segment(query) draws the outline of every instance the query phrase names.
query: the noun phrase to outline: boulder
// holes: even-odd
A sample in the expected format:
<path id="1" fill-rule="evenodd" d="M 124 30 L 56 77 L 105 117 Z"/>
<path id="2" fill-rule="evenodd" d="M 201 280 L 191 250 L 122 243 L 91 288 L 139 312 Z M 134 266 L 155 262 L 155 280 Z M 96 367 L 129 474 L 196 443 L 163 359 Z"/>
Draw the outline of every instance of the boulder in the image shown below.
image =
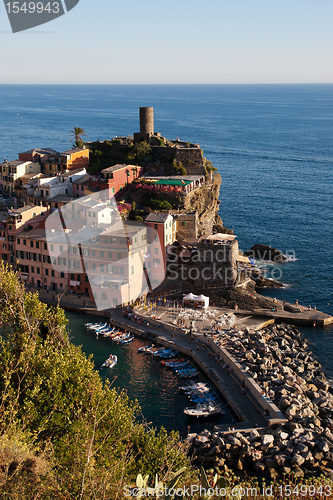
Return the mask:
<path id="1" fill-rule="evenodd" d="M 280 466 L 284 466 L 289 463 L 289 461 L 287 455 L 283 454 L 277 454 L 279 455 L 275 455 L 274 458 L 278 465 Z"/>
<path id="2" fill-rule="evenodd" d="M 274 436 L 270 434 L 265 434 L 261 436 L 261 440 L 263 445 L 266 446 L 272 444 L 274 441 Z"/>
<path id="3" fill-rule="evenodd" d="M 254 429 L 250 433 L 250 440 L 251 442 L 256 441 L 260 438 L 260 436 L 259 432 Z"/>
<path id="4" fill-rule="evenodd" d="M 267 458 L 264 463 L 265 463 L 265 467 L 269 469 L 277 467 L 278 463 L 274 456 L 273 458 Z"/>
<path id="5" fill-rule="evenodd" d="M 230 444 L 234 446 L 241 447 L 242 444 L 240 440 L 233 436 L 229 436 L 229 438 L 228 439 Z"/>
<path id="6" fill-rule="evenodd" d="M 296 466 L 300 467 L 305 461 L 304 457 L 298 452 L 293 456 L 291 463 L 292 466 Z"/>
<path id="7" fill-rule="evenodd" d="M 278 441 L 283 441 L 288 439 L 289 438 L 289 434 L 283 431 L 278 431 L 278 432 L 275 436 L 275 440 Z"/>
<path id="8" fill-rule="evenodd" d="M 316 444 L 320 452 L 329 452 L 330 450 L 330 448 L 326 440 L 323 440 Z"/>
<path id="9" fill-rule="evenodd" d="M 254 470 L 259 472 L 263 472 L 265 469 L 265 464 L 259 461 L 256 461 L 253 466 Z"/>
<path id="10" fill-rule="evenodd" d="M 308 451 L 308 446 L 301 442 L 298 442 L 297 445 L 297 450 L 301 453 L 303 454 L 304 453 Z"/>
<path id="11" fill-rule="evenodd" d="M 300 468 L 297 467 L 293 472 L 293 477 L 296 479 L 305 477 L 304 476 L 304 471 Z"/>

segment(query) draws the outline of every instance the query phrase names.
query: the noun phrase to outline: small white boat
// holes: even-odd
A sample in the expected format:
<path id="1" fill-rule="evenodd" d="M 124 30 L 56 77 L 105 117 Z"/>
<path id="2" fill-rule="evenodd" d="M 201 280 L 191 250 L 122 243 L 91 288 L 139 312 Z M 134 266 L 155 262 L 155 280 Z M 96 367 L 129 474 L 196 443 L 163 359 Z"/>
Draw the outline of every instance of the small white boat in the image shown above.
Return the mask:
<path id="1" fill-rule="evenodd" d="M 198 417 L 207 417 L 215 415 L 224 415 L 225 413 L 220 406 L 216 406 L 212 401 L 211 403 L 205 404 L 198 404 L 196 407 L 192 408 L 185 408 L 184 413 L 188 416 L 200 418 Z"/>
<path id="2" fill-rule="evenodd" d="M 193 390 L 201 390 L 205 391 L 210 390 L 206 383 L 201 382 L 197 382 L 197 383 L 194 382 L 190 384 L 189 385 L 180 387 L 180 389 L 186 392 Z"/>
<path id="3" fill-rule="evenodd" d="M 143 346 L 138 348 L 138 352 L 145 352 L 149 349 L 154 348 L 154 344 L 153 344 L 149 346 Z"/>
<path id="4" fill-rule="evenodd" d="M 107 360 L 102 364 L 101 368 L 105 367 L 112 368 L 117 364 L 117 356 L 112 354 L 111 354 Z"/>

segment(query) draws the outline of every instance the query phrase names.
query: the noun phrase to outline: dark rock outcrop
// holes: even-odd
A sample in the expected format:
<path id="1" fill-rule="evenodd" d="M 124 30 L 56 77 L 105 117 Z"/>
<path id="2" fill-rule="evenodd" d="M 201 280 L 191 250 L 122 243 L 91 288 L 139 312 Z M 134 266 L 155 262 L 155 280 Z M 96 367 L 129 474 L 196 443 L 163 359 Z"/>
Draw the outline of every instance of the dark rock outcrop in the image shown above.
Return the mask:
<path id="1" fill-rule="evenodd" d="M 245 255 L 250 258 L 270 261 L 274 262 L 279 263 L 285 262 L 287 259 L 280 251 L 275 248 L 262 244 L 257 243 L 249 250 L 245 252 Z"/>

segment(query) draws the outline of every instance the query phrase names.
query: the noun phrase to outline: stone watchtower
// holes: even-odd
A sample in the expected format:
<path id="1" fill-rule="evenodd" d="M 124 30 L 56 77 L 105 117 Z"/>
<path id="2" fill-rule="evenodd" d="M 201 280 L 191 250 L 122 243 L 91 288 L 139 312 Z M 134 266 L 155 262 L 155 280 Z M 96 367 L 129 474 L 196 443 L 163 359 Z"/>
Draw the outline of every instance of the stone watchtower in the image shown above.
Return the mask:
<path id="1" fill-rule="evenodd" d="M 134 133 L 134 142 L 138 142 L 143 139 L 149 142 L 150 138 L 154 136 L 160 137 L 160 133 L 154 133 L 154 116 L 153 107 L 139 107 L 140 119 L 140 133 Z"/>

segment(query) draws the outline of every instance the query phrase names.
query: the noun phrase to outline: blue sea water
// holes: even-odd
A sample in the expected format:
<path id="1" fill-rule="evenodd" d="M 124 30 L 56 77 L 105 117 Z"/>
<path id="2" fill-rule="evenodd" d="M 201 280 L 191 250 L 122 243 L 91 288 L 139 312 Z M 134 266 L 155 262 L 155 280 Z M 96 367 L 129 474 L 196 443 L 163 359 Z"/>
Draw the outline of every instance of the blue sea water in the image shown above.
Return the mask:
<path id="1" fill-rule="evenodd" d="M 36 147 L 50 147 L 61 151 L 70 148 L 70 132 L 75 126 L 84 128 L 88 140 L 104 140 L 123 135 L 131 135 L 139 130 L 138 107 L 143 106 L 154 106 L 155 130 L 170 139 L 178 138 L 200 144 L 206 157 L 213 162 L 222 177 L 220 214 L 226 226 L 235 229 L 242 251 L 259 242 L 276 247 L 284 253 L 294 254 L 297 259 L 274 270 L 275 276 L 287 284 L 287 288 L 270 292 L 273 296 L 315 307 L 333 315 L 333 266 L 332 262 L 333 230 L 333 84 L 309 85 L 84 85 L 65 86 L 0 85 L 0 158 L 15 159 L 18 153 Z M 329 376 L 333 376 L 331 362 L 333 351 L 333 327 L 302 330 Z"/>

